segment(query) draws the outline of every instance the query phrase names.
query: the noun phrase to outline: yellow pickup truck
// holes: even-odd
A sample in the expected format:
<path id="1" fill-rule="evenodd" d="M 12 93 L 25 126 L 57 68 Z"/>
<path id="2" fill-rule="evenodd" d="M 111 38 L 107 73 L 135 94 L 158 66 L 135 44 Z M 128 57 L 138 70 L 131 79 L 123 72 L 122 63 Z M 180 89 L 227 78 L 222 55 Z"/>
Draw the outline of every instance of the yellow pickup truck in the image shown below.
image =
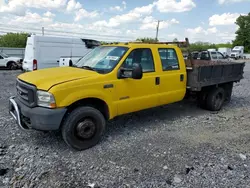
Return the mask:
<path id="1" fill-rule="evenodd" d="M 89 148 L 97 144 L 100 140 L 105 130 L 106 121 L 112 119 L 117 116 L 137 111 L 180 101 L 187 95 L 197 96 L 200 106 L 209 110 L 220 110 L 224 101 L 230 100 L 233 84 L 243 78 L 244 63 L 228 62 L 224 63 L 206 62 L 188 60 L 184 60 L 182 52 L 178 45 L 170 43 L 158 43 L 154 44 L 136 43 L 131 42 L 99 46 L 82 58 L 72 67 L 62 67 L 45 69 L 26 73 L 19 75 L 16 83 L 17 95 L 9 99 L 9 112 L 15 119 L 20 128 L 25 129 L 33 129 L 43 131 L 61 130 L 63 138 L 68 145 L 75 149 L 80 150 Z"/>

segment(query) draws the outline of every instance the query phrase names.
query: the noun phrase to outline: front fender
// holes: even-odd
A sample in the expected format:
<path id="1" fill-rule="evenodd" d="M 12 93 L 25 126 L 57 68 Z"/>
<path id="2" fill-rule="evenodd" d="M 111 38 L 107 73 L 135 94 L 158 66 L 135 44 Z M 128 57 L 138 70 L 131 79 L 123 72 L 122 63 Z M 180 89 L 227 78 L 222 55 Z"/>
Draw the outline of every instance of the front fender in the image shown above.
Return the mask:
<path id="1" fill-rule="evenodd" d="M 60 96 L 56 94 L 55 97 L 57 105 L 58 108 L 67 107 L 76 102 L 80 100 L 90 98 L 94 98 L 99 99 L 103 101 L 107 104 L 109 111 L 110 119 L 112 119 L 115 115 L 117 112 L 115 105 L 113 105 L 112 100 L 112 96 L 105 94 L 105 93 L 98 90 L 90 89 L 86 89 L 88 90 L 77 91 L 71 92 L 64 96 Z"/>

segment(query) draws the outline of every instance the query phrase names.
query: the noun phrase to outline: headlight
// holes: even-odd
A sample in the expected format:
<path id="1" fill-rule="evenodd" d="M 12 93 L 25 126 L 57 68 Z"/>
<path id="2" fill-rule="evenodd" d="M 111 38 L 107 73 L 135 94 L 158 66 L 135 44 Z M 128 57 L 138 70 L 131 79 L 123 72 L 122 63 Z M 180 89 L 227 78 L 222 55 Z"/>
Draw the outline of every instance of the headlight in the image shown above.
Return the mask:
<path id="1" fill-rule="evenodd" d="M 56 108 L 56 103 L 54 97 L 51 93 L 43 91 L 37 91 L 37 98 L 38 106 L 50 108 Z"/>

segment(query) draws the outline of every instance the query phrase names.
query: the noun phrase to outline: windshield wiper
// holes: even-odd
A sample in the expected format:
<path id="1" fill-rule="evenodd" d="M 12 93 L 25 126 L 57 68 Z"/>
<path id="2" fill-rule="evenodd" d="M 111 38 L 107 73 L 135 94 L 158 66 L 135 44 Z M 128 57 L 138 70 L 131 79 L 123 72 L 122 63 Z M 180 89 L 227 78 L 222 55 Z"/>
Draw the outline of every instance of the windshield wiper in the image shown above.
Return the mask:
<path id="1" fill-rule="evenodd" d="M 96 71 L 93 67 L 87 66 L 84 66 L 80 67 L 88 70 Z"/>

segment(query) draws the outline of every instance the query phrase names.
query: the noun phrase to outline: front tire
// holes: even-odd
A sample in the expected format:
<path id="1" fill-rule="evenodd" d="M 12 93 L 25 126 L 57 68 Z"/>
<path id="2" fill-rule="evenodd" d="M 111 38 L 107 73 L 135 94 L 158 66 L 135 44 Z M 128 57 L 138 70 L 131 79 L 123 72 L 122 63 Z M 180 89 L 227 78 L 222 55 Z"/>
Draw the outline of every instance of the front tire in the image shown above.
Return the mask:
<path id="1" fill-rule="evenodd" d="M 62 125 L 61 132 L 62 130 L 62 136 L 64 140 L 67 144 L 68 145 L 74 149 L 79 150 L 84 150 L 90 148 L 94 146 L 100 141 L 105 130 L 106 122 L 104 117 L 102 113 L 98 110 L 92 107 L 78 107 L 69 114 L 66 118 Z"/>
<path id="2" fill-rule="evenodd" d="M 220 88 L 215 88 L 208 93 L 207 102 L 207 109 L 213 111 L 219 111 L 222 107 L 223 104 L 225 100 L 225 91 L 224 89 L 219 87 Z"/>

